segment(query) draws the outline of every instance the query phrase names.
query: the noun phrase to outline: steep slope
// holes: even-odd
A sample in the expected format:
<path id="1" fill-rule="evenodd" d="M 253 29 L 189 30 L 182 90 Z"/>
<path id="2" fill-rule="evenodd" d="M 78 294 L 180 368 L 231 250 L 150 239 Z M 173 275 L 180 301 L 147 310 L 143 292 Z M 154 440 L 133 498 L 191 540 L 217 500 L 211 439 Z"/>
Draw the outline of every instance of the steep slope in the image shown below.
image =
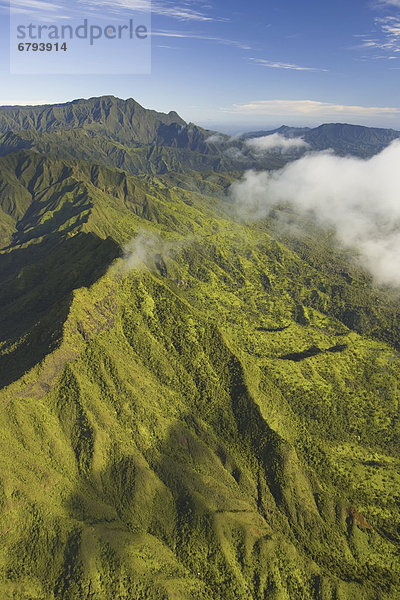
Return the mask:
<path id="1" fill-rule="evenodd" d="M 56 161 L 27 151 L 0 159 L 3 214 L 14 219 L 10 245 L 0 253 L 4 339 L 0 342 L 1 404 L 0 499 L 1 513 L 0 588 L 4 598 L 81 600 L 176 599 L 394 599 L 400 595 L 398 474 L 399 460 L 398 380 L 399 364 L 396 335 L 389 319 L 398 319 L 398 303 L 381 304 L 367 277 L 330 248 L 322 233 L 314 232 L 315 242 L 296 246 L 295 240 L 278 240 L 272 224 L 251 225 L 235 222 L 226 192 L 231 180 L 226 174 L 190 174 L 136 177 L 85 163 Z M 345 322 L 331 293 L 338 288 L 343 302 L 359 314 L 357 289 L 375 320 L 371 329 L 367 321 Z M 34 298 L 49 298 L 54 304 L 37 308 L 30 320 L 24 314 Z M 312 259 L 329 255 L 325 267 Z M 393 329 L 393 336 L 384 341 L 384 331 Z"/>

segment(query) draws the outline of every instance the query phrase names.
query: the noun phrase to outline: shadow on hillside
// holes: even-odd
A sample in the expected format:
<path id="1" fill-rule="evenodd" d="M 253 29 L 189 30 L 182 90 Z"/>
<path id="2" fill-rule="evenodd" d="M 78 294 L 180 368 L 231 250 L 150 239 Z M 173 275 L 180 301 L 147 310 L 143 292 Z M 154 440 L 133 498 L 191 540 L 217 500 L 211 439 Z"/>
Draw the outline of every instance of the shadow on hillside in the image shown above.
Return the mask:
<path id="1" fill-rule="evenodd" d="M 0 358 L 0 387 L 8 385 L 19 378 L 41 360 L 58 345 L 62 332 L 63 325 L 68 315 L 74 289 L 92 284 L 105 273 L 108 267 L 114 259 L 121 255 L 120 247 L 111 239 L 104 240 L 91 233 L 81 233 L 67 240 L 58 234 L 40 243 L 0 255 L 0 343 L 4 343 L 2 348 L 3 354 Z"/>
<path id="2" fill-rule="evenodd" d="M 327 352 L 332 354 L 344 352 L 348 348 L 347 344 L 338 344 L 325 350 L 322 350 L 316 346 L 312 346 L 304 351 L 296 353 L 291 353 L 278 357 L 282 360 L 286 360 L 295 362 L 299 362 L 308 358 L 310 358 Z"/>

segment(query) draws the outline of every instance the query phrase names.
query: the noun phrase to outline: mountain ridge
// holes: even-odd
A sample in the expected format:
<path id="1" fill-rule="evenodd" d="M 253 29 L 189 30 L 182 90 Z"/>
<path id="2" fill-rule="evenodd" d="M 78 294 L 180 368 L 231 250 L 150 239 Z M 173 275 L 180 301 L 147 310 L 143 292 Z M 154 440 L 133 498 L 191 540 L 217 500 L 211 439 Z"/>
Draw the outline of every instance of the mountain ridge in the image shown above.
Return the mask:
<path id="1" fill-rule="evenodd" d="M 103 96 L 86 99 L 78 99 L 68 102 L 55 104 L 24 106 L 14 106 L 0 107 L 0 131 L 28 129 L 33 126 L 40 130 L 47 131 L 53 127 L 58 128 L 64 125 L 78 126 L 91 125 L 97 122 L 110 120 L 111 115 L 117 120 L 122 117 L 123 124 L 132 124 L 136 111 L 142 120 L 144 115 L 151 117 L 166 125 L 174 123 L 181 125 L 186 125 L 185 121 L 174 111 L 163 113 L 143 108 L 139 103 L 132 98 L 125 100 L 120 99 L 114 96 Z M 80 110 L 71 110 L 71 108 Z"/>

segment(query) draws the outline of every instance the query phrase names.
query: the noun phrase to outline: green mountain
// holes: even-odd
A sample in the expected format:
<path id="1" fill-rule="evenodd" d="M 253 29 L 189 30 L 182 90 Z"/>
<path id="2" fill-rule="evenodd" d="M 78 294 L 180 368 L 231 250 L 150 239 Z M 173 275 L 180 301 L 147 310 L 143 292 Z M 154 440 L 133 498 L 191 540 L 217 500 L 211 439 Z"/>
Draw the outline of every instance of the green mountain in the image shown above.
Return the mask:
<path id="1" fill-rule="evenodd" d="M 374 288 L 368 275 L 355 266 L 349 254 L 334 249 L 328 234 L 290 213 L 303 235 L 281 233 L 274 218 L 254 224 L 238 220 L 228 192 L 235 173 L 187 169 L 180 160 L 180 170 L 156 174 L 156 152 L 136 175 L 75 157 L 57 158 L 33 146 L 0 156 L 0 582 L 1 598 L 19 600 L 300 600 L 396 600 L 400 595 L 399 411 L 400 306 L 396 295 Z M 38 142 L 59 135 L 71 143 L 90 133 L 73 129 L 39 132 Z M 187 155 L 188 165 L 195 151 L 174 147 Z"/>
<path id="2" fill-rule="evenodd" d="M 145 109 L 133 99 L 123 100 L 110 96 L 77 100 L 63 104 L 31 107 L 1 107 L 0 114 L 0 132 L 5 133 L 9 131 L 33 130 L 44 133 L 50 133 L 56 131 L 77 129 L 100 135 L 105 135 L 123 143 L 149 144 L 154 143 L 160 138 L 168 138 L 168 131 L 176 133 L 180 128 L 184 128 L 186 124 L 175 111 L 167 114 Z"/>

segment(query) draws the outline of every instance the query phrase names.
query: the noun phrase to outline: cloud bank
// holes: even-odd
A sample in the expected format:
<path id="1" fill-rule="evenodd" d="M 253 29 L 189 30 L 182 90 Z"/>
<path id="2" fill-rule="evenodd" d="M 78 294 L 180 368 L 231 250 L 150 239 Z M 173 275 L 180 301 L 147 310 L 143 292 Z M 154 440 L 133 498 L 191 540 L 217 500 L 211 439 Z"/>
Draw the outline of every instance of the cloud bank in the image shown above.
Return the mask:
<path id="1" fill-rule="evenodd" d="M 400 108 L 394 107 L 369 107 L 353 105 L 341 105 L 310 100 L 262 100 L 240 105 L 236 104 L 231 108 L 222 109 L 224 112 L 243 115 L 292 117 L 305 116 L 316 117 L 326 119 L 334 119 L 348 117 L 374 117 L 391 116 L 400 114 Z"/>
<path id="2" fill-rule="evenodd" d="M 259 154 L 267 153 L 272 151 L 284 153 L 303 148 L 309 147 L 308 143 L 300 137 L 292 138 L 287 138 L 280 134 L 276 133 L 270 135 L 249 139 L 245 142 L 247 146 Z"/>
<path id="3" fill-rule="evenodd" d="M 313 216 L 320 225 L 334 228 L 339 242 L 346 247 L 357 251 L 361 264 L 370 271 L 377 283 L 400 287 L 400 168 L 400 141 L 395 141 L 381 153 L 367 160 L 338 157 L 329 152 L 309 154 L 275 172 L 247 172 L 242 180 L 232 185 L 231 194 L 241 215 L 247 218 L 265 218 L 276 205 L 289 202 L 300 213 Z"/>

